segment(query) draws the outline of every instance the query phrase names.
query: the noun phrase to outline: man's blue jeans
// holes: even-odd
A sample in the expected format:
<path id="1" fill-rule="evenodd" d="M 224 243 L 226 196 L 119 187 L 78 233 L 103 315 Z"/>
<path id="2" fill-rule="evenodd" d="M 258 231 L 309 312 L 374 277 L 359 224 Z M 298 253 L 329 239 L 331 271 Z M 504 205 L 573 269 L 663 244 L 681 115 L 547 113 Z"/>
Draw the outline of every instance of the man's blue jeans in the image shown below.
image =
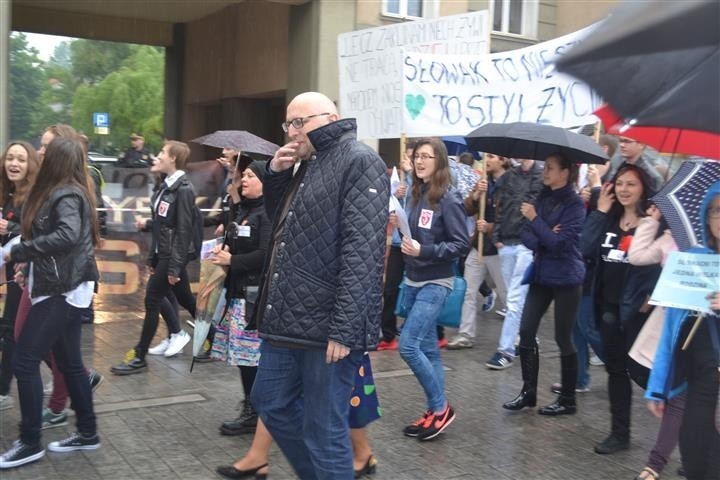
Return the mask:
<path id="1" fill-rule="evenodd" d="M 63 295 L 55 295 L 31 307 L 25 324 L 18 340 L 14 358 L 14 369 L 17 380 L 22 419 L 21 426 L 21 439 L 25 444 L 34 446 L 39 444 L 42 423 L 43 387 L 39 366 L 41 361 L 52 351 L 58 367 L 63 374 L 77 419 L 77 429 L 82 435 L 91 436 L 96 435 L 96 421 L 88 375 L 82 361 L 80 341 L 81 337 L 81 320 L 82 310 L 67 303 Z"/>
<path id="2" fill-rule="evenodd" d="M 298 476 L 304 480 L 354 479 L 353 456 L 349 435 L 348 416 L 355 375 L 360 366 L 364 351 L 354 351 L 338 362 L 326 364 L 326 349 L 289 348 L 274 346 L 265 340 L 261 346 L 261 358 L 251 394 L 252 404 Z"/>
<path id="3" fill-rule="evenodd" d="M 401 356 L 414 373 L 425 393 L 427 399 L 428 409 L 434 412 L 441 412 L 446 402 L 444 391 L 444 372 L 438 345 L 436 322 L 450 293 L 450 288 L 435 284 L 427 284 L 420 288 L 404 285 L 404 304 L 407 308 L 408 314 L 402 328 L 399 343 L 399 351 Z"/>

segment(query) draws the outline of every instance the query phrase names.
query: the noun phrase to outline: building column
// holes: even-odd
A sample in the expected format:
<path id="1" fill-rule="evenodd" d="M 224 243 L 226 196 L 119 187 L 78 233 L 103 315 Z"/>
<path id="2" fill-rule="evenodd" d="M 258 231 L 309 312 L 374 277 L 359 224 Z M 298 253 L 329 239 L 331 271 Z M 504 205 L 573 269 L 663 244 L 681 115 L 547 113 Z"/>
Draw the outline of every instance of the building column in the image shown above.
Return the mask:
<path id="1" fill-rule="evenodd" d="M 9 38 L 11 31 L 11 0 L 0 0 L 0 146 L 4 147 L 9 142 Z"/>
<path id="2" fill-rule="evenodd" d="M 173 24 L 172 45 L 166 48 L 165 53 L 164 109 L 164 137 L 172 139 L 181 139 L 182 131 L 183 107 L 183 81 L 185 62 L 186 24 Z"/>

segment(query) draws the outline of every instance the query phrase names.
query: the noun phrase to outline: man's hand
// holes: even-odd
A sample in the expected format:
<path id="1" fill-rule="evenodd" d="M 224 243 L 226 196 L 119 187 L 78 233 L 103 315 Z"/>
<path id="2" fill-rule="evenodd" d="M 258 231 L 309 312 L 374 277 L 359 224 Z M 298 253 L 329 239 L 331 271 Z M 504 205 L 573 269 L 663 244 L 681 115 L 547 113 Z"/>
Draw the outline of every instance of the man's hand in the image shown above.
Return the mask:
<path id="1" fill-rule="evenodd" d="M 148 219 L 146 218 L 138 218 L 135 224 L 136 228 L 138 231 L 142 231 L 146 229 Z"/>
<path id="2" fill-rule="evenodd" d="M 407 186 L 406 184 L 403 184 L 399 185 L 395 193 L 395 197 L 399 199 L 401 199 L 405 198 L 407 191 Z"/>
<path id="3" fill-rule="evenodd" d="M 224 225 L 223 224 L 219 224 L 217 228 L 215 229 L 214 234 L 217 237 L 224 235 L 225 231 Z"/>
<path id="4" fill-rule="evenodd" d="M 537 214 L 533 203 L 523 202 L 520 208 L 521 213 L 524 217 L 530 221 L 533 221 L 537 216 Z"/>
<path id="5" fill-rule="evenodd" d="M 488 226 L 488 222 L 487 222 L 483 219 L 480 219 L 476 220 L 476 227 L 477 231 L 484 234 L 487 230 Z"/>
<path id="6" fill-rule="evenodd" d="M 298 146 L 298 142 L 291 141 L 276 151 L 274 156 L 270 163 L 271 170 L 275 172 L 282 172 L 292 167 L 295 163 L 297 159 L 295 153 Z"/>
<path id="7" fill-rule="evenodd" d="M 180 277 L 172 276 L 173 275 L 168 275 L 168 282 L 170 285 L 174 285 L 178 283 L 180 281 Z"/>
<path id="8" fill-rule="evenodd" d="M 471 193 L 473 200 L 478 201 L 481 195 L 487 192 L 488 188 L 487 179 L 480 179 L 476 184 L 473 189 Z"/>
<path id="9" fill-rule="evenodd" d="M 346 357 L 350 352 L 349 348 L 341 344 L 329 339 L 326 354 L 326 364 L 334 363 L 339 361 Z"/>

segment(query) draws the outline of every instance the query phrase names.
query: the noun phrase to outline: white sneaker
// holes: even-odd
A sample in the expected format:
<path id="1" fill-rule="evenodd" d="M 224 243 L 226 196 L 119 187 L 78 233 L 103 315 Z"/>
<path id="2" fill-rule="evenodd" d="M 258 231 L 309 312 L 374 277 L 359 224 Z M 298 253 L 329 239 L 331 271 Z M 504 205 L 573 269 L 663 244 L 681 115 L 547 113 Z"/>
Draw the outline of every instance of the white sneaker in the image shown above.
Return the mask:
<path id="1" fill-rule="evenodd" d="M 164 353 L 165 357 L 171 357 L 181 352 L 184 347 L 191 339 L 189 334 L 182 329 L 179 333 L 171 335 L 168 347 Z"/>
<path id="2" fill-rule="evenodd" d="M 147 353 L 151 355 L 164 355 L 167 350 L 170 344 L 170 339 L 168 338 L 164 338 L 159 344 L 154 347 L 150 348 L 149 348 Z"/>
<path id="3" fill-rule="evenodd" d="M 593 353 L 593 354 L 589 360 L 590 365 L 597 366 L 602 366 L 605 364 L 604 363 L 597 355 Z"/>
<path id="4" fill-rule="evenodd" d="M 0 410 L 4 410 L 12 408 L 14 405 L 14 400 L 11 396 L 7 395 L 0 395 Z"/>
<path id="5" fill-rule="evenodd" d="M 45 397 L 51 396 L 54 388 L 52 379 L 45 384 L 44 388 L 43 393 Z"/>

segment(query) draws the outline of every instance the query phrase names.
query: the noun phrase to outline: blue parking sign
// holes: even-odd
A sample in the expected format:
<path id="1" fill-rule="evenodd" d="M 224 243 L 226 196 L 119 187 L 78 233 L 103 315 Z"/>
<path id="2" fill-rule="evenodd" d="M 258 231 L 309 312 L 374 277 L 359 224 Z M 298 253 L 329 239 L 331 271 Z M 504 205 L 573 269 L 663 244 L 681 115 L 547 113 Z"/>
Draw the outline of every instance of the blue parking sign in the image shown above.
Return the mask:
<path id="1" fill-rule="evenodd" d="M 93 112 L 93 127 L 109 127 L 110 119 L 108 113 L 100 112 Z"/>

